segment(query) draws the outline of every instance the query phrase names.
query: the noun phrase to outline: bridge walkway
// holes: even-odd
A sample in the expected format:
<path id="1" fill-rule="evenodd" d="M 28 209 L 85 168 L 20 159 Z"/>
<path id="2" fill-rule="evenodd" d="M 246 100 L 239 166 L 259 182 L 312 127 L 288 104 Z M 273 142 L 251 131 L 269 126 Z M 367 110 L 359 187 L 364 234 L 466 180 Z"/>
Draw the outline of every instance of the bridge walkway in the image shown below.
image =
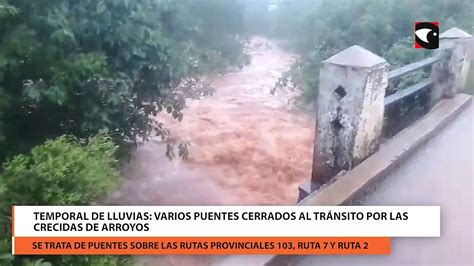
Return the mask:
<path id="1" fill-rule="evenodd" d="M 392 240 L 392 254 L 388 256 L 310 256 L 304 257 L 299 261 L 298 266 L 330 265 L 474 265 L 473 254 L 473 216 L 474 140 L 474 107 L 471 105 L 455 120 L 450 124 L 433 139 L 418 151 L 404 164 L 379 184 L 377 188 L 363 200 L 363 205 L 441 205 L 441 238 L 436 239 L 422 238 L 397 238 Z"/>

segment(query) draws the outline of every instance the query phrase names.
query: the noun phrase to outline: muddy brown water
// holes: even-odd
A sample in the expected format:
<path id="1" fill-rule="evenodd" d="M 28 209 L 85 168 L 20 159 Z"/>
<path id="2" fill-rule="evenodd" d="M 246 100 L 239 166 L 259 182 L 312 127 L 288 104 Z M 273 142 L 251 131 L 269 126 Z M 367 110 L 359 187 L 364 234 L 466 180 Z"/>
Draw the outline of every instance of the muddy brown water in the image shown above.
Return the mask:
<path id="1" fill-rule="evenodd" d="M 275 95 L 269 94 L 276 82 L 295 60 L 295 56 L 278 48 L 274 43 L 262 38 L 253 38 L 251 46 L 252 63 L 239 71 L 226 74 L 212 79 L 212 85 L 216 90 L 215 94 L 200 100 L 188 100 L 184 113 L 184 119 L 180 122 L 173 119 L 168 114 L 161 114 L 156 118 L 170 128 L 173 136 L 191 141 L 189 161 L 177 159 L 171 161 L 166 158 L 164 145 L 157 139 L 141 144 L 132 157 L 131 162 L 123 167 L 124 179 L 122 188 L 112 196 L 112 202 L 123 204 L 175 205 L 192 204 L 293 204 L 297 199 L 297 186 L 310 178 L 314 132 L 314 118 L 307 112 L 300 111 L 292 106 L 291 101 L 299 92 L 291 89 L 278 90 Z"/>
<path id="2" fill-rule="evenodd" d="M 277 91 L 274 95 L 270 93 L 276 82 L 295 60 L 295 56 L 278 48 L 274 43 L 265 39 L 256 37 L 251 42 L 252 63 L 241 70 L 223 75 L 212 79 L 212 85 L 216 90 L 215 94 L 200 100 L 188 100 L 184 112 L 184 118 L 180 123 L 166 114 L 160 114 L 156 119 L 164 123 L 171 131 L 173 136 L 190 141 L 190 155 L 187 161 L 177 159 L 170 161 L 165 156 L 165 146 L 157 139 L 149 141 L 139 146 L 129 163 L 123 169 L 124 181 L 120 190 L 110 197 L 110 204 L 145 205 L 200 205 L 295 204 L 298 194 L 298 185 L 309 180 L 311 173 L 313 141 L 314 137 L 314 118 L 307 112 L 299 111 L 292 106 L 291 99 L 300 93 L 290 88 Z M 216 257 L 171 257 L 161 258 L 160 265 L 209 265 Z M 148 265 L 154 265 L 157 258 L 153 258 Z"/>

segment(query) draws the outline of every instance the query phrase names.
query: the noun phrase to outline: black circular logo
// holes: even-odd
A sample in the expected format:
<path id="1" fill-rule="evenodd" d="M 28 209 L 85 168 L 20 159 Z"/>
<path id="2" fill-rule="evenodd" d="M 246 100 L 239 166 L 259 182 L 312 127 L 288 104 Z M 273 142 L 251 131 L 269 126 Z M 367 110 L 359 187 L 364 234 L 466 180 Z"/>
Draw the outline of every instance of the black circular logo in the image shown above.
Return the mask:
<path id="1" fill-rule="evenodd" d="M 415 24 L 415 44 L 416 48 L 435 49 L 439 48 L 439 29 L 437 25 L 431 22 L 420 22 Z"/>

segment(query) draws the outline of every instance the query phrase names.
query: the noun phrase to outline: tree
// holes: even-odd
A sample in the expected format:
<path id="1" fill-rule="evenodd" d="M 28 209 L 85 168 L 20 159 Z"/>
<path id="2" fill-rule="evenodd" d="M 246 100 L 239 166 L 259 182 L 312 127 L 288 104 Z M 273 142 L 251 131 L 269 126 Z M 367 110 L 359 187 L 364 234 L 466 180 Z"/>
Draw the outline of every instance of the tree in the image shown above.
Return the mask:
<path id="1" fill-rule="evenodd" d="M 119 175 L 116 165 L 115 153 L 117 148 L 106 134 L 102 133 L 86 140 L 77 139 L 71 136 L 63 136 L 57 139 L 48 141 L 32 149 L 30 153 L 16 156 L 11 160 L 5 163 L 3 171 L 0 175 L 0 197 L 2 201 L 0 208 L 0 232 L 2 236 L 0 240 L 0 261 L 3 266 L 10 262 L 25 263 L 25 257 L 13 257 L 3 255 L 10 253 L 11 241 L 11 206 L 16 205 L 86 205 L 104 195 L 119 182 Z M 46 258 L 45 261 L 55 263 L 52 265 L 89 265 L 101 262 L 109 265 L 123 261 L 116 257 L 105 257 L 91 256 L 79 257 L 56 256 Z"/>
<path id="2" fill-rule="evenodd" d="M 432 1 L 426 0 L 379 1 L 357 0 L 342 0 L 332 1 L 328 0 L 314 1 L 281 1 L 277 4 L 276 21 L 284 21 L 277 25 L 275 32 L 278 36 L 292 38 L 293 48 L 302 55 L 300 60 L 284 78 L 289 78 L 303 90 L 303 97 L 311 103 L 317 96 L 319 69 L 321 61 L 352 45 L 359 45 L 381 56 L 386 57 L 392 65 L 411 63 L 424 57 L 428 54 L 422 50 L 408 49 L 407 42 L 413 35 L 413 21 L 440 21 L 442 30 L 457 25 L 467 29 L 472 27 L 472 13 L 474 9 L 474 3 L 470 1 L 458 0 L 454 1 L 444 0 Z M 278 81 L 277 86 L 284 85 L 286 81 Z"/>
<path id="3" fill-rule="evenodd" d="M 2 201 L 0 208 L 0 254 L 9 253 L 11 205 L 20 204 L 69 205 L 88 204 L 111 189 L 118 178 L 116 149 L 126 147 L 140 138 L 146 139 L 153 131 L 164 136 L 166 131 L 161 124 L 154 126 L 152 117 L 164 109 L 179 121 L 183 117 L 184 99 L 175 89 L 178 84 L 185 85 L 195 76 L 225 71 L 230 66 L 242 66 L 248 59 L 244 53 L 245 40 L 242 23 L 242 3 L 237 0 L 220 1 L 206 0 L 197 1 L 147 0 L 0 0 L 0 163 L 7 161 L 0 170 L 0 197 Z M 0 264 L 12 263 L 26 265 L 88 265 L 119 265 L 123 263 L 122 258 L 89 256 L 79 257 L 49 257 L 38 260 L 0 255 Z M 178 155 L 188 156 L 181 144 Z"/>
<path id="4" fill-rule="evenodd" d="M 146 138 L 154 129 L 151 124 L 150 116 L 162 110 L 169 110 L 176 119 L 181 118 L 185 100 L 167 96 L 182 78 L 224 69 L 229 65 L 240 65 L 244 62 L 241 18 L 239 1 L 221 1 L 95 0 L 40 0 L 36 1 L 20 0 L 11 1 L 1 0 L 0 5 L 0 36 L 3 41 L 0 45 L 0 87 L 10 104 L 0 106 L 2 117 L 2 135 L 9 140 L 0 144 L 0 160 L 20 152 L 24 152 L 48 138 L 69 134 L 86 137 L 106 128 L 117 143 L 130 143 L 139 138 Z"/>

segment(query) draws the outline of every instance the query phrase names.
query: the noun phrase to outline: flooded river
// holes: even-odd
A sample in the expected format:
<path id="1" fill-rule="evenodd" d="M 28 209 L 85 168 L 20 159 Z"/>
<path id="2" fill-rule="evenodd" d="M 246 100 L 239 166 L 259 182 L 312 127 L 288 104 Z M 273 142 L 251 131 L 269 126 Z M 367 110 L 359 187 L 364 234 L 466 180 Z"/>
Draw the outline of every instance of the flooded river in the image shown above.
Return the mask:
<path id="1" fill-rule="evenodd" d="M 163 113 L 157 118 L 167 126 L 175 137 L 187 140 L 191 142 L 189 160 L 176 159 L 169 161 L 165 156 L 165 145 L 156 140 L 152 140 L 140 145 L 129 164 L 124 167 L 125 180 L 122 189 L 115 194 L 112 201 L 121 204 L 166 205 L 235 204 L 292 204 L 297 201 L 297 186 L 310 178 L 314 132 L 314 119 L 311 115 L 295 109 L 291 104 L 291 99 L 299 94 L 296 90 L 288 89 L 278 90 L 274 95 L 270 93 L 276 82 L 295 60 L 295 56 L 278 48 L 274 43 L 262 38 L 253 38 L 250 47 L 252 62 L 241 70 L 216 77 L 210 81 L 216 91 L 214 95 L 198 100 L 188 100 L 184 112 L 184 118 L 180 123 Z"/>

